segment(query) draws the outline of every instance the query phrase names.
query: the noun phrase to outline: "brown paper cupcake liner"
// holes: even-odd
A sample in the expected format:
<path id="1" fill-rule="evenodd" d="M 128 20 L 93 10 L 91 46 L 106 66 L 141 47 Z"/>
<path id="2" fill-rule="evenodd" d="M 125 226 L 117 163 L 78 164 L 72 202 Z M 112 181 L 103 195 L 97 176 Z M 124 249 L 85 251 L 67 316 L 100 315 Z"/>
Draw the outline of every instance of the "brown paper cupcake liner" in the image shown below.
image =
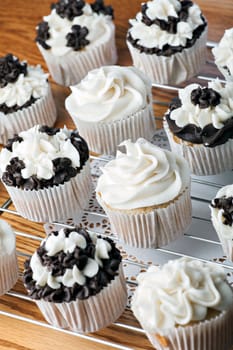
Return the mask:
<path id="1" fill-rule="evenodd" d="M 102 289 L 99 293 L 84 300 L 78 300 L 68 303 L 54 303 L 41 300 L 37 301 L 36 302 L 42 313 L 47 321 L 48 322 L 56 327 L 69 329 L 75 332 L 79 332 L 83 333 L 94 332 L 109 325 L 113 322 L 116 321 L 123 312 L 125 308 L 127 300 L 127 293 L 125 280 L 123 272 L 122 265 L 120 264 L 119 273 L 111 283 Z"/>
<path id="2" fill-rule="evenodd" d="M 134 142 L 140 137 L 142 137 L 150 141 L 155 132 L 156 127 L 152 109 L 150 104 L 145 107 L 145 108 L 130 116 L 124 119 L 113 122 L 108 124 L 86 123 L 79 120 L 78 118 L 72 117 L 76 126 L 79 131 L 80 135 L 84 137 L 88 144 L 90 149 L 94 152 L 102 154 L 115 154 L 117 149 L 118 145 L 125 140 L 130 139 Z"/>
<path id="3" fill-rule="evenodd" d="M 220 173 L 229 170 L 233 169 L 233 139 L 228 140 L 226 143 L 215 147 L 206 147 L 201 144 L 191 145 L 184 141 L 179 138 L 179 143 L 174 140 L 174 136 L 169 129 L 168 125 L 166 121 L 164 121 L 164 128 L 168 138 L 172 151 L 184 157 L 187 161 L 189 165 L 191 172 L 196 175 L 212 175 Z"/>
<path id="4" fill-rule="evenodd" d="M 110 38 L 105 42 L 97 46 L 90 49 L 74 52 L 76 51 L 71 52 L 64 56 L 55 56 L 51 54 L 50 50 L 46 50 L 38 44 L 37 45 L 46 62 L 50 73 L 55 82 L 61 85 L 68 86 L 75 85 L 86 76 L 89 71 L 95 68 L 98 68 L 104 65 L 109 65 L 116 64 L 117 60 L 117 54 L 115 42 L 115 27 L 112 23 Z"/>
<path id="5" fill-rule="evenodd" d="M 7 114 L 1 114 L 0 119 L 0 143 L 5 144 L 7 143 L 7 140 L 20 132 L 28 129 L 38 124 L 43 125 L 53 126 L 56 120 L 57 114 L 56 109 L 51 90 L 50 86 L 48 86 L 48 91 L 47 95 L 39 99 L 29 107 L 17 111 L 13 113 Z"/>
<path id="6" fill-rule="evenodd" d="M 186 187 L 181 194 L 164 208 L 153 209 L 149 212 L 145 213 L 129 213 L 122 211 L 118 211 L 108 207 L 102 200 L 100 196 L 97 193 L 97 199 L 105 211 L 109 219 L 113 231 L 118 235 L 120 240 L 131 246 L 142 248 L 155 248 L 163 246 L 181 237 L 191 224 L 192 214 L 192 209 L 190 195 L 190 187 Z"/>
<path id="7" fill-rule="evenodd" d="M 151 78 L 152 82 L 162 84 L 178 84 L 189 79 L 197 74 L 201 69 L 206 60 L 206 51 L 207 31 L 207 27 L 203 32 L 199 39 L 197 39 L 195 43 L 192 47 L 185 49 L 181 52 L 174 54 L 169 57 L 162 56 L 158 56 L 155 54 L 148 54 L 141 52 L 136 48 L 135 49 L 128 40 L 127 43 L 130 53 L 132 57 L 134 66 L 138 68 L 147 74 Z"/>
<path id="8" fill-rule="evenodd" d="M 18 277 L 18 266 L 16 253 L 15 249 L 14 249 L 11 254 L 8 254 L 0 255 L 0 295 L 3 295 L 13 287 L 17 281 Z"/>
<path id="9" fill-rule="evenodd" d="M 87 205 L 92 193 L 92 186 L 89 160 L 79 173 L 68 181 L 63 184 L 40 190 L 24 190 L 14 187 L 5 185 L 8 192 L 18 213 L 22 216 L 32 221 L 43 222 L 65 221 L 69 218 L 73 218 L 77 221 L 80 220 L 84 210 Z"/>

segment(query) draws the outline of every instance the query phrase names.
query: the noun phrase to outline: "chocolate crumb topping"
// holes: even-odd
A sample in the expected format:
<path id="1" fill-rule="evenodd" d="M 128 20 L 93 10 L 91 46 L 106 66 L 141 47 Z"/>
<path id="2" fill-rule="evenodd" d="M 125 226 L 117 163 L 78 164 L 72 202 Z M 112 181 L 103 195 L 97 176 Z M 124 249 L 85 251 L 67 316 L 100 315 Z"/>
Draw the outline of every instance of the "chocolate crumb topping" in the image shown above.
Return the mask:
<path id="1" fill-rule="evenodd" d="M 25 261 L 25 269 L 23 278 L 24 284 L 29 293 L 32 298 L 37 300 L 42 299 L 46 301 L 59 303 L 64 302 L 70 302 L 78 299 L 82 300 L 97 294 L 115 278 L 118 274 L 119 266 L 121 262 L 121 257 L 120 252 L 116 247 L 114 243 L 111 239 L 99 236 L 97 237 L 107 241 L 111 246 L 111 250 L 108 252 L 109 258 L 101 259 L 102 267 L 100 264 L 97 274 L 92 277 L 86 277 L 85 285 L 80 285 L 76 282 L 71 288 L 61 284 L 57 290 L 52 288 L 47 284 L 43 287 L 37 284 L 35 280 L 33 280 L 33 272 L 30 266 L 30 259 Z M 52 256 L 48 256 L 45 246 L 45 241 L 37 250 L 37 254 L 40 260 L 41 264 L 47 268 L 51 272 L 53 277 L 63 276 L 67 269 L 72 269 L 75 265 L 81 271 L 84 269 L 89 259 L 94 259 L 96 250 L 96 247 L 87 231 L 77 227 L 73 229 L 64 229 L 67 238 L 71 232 L 75 231 L 84 237 L 87 243 L 85 248 L 76 247 L 72 253 L 61 251 Z M 48 237 L 52 235 L 58 235 L 58 231 L 50 233 Z"/>
<path id="2" fill-rule="evenodd" d="M 87 27 L 82 27 L 79 25 L 73 25 L 71 28 L 72 32 L 68 33 L 66 36 L 67 42 L 66 46 L 71 47 L 76 51 L 83 49 L 84 47 L 90 43 L 90 41 L 86 39 L 87 34 L 88 36 L 89 31 Z"/>
<path id="3" fill-rule="evenodd" d="M 25 108 L 29 107 L 38 100 L 32 96 L 31 96 L 30 100 L 29 100 L 21 106 L 18 106 L 17 104 L 10 107 L 8 107 L 5 103 L 1 104 L 0 105 L 0 112 L 5 113 L 3 114 L 8 114 L 16 112 Z"/>
<path id="4" fill-rule="evenodd" d="M 191 93 L 191 102 L 195 105 L 200 105 L 198 106 L 202 109 L 210 107 L 214 107 L 220 104 L 221 96 L 219 93 L 211 88 L 205 88 L 197 87 L 199 88 L 193 90 Z"/>
<path id="5" fill-rule="evenodd" d="M 233 226 L 233 196 L 229 197 L 224 196 L 220 198 L 216 198 L 212 200 L 211 205 L 212 207 L 217 209 L 219 210 L 223 209 L 223 213 L 222 215 L 224 219 L 222 223 L 229 226 Z"/>
<path id="6" fill-rule="evenodd" d="M 52 127 L 46 126 L 48 125 L 44 125 L 40 127 L 39 130 L 41 133 L 45 133 L 49 135 L 50 136 L 52 136 L 59 132 L 61 130 L 58 128 Z"/>
<path id="7" fill-rule="evenodd" d="M 8 139 L 7 144 L 6 143 L 5 148 L 9 150 L 11 153 L 12 151 L 12 146 L 14 142 L 22 142 L 23 140 L 23 138 L 19 136 L 16 134 L 15 134 L 13 138 Z"/>
<path id="8" fill-rule="evenodd" d="M 1 88 L 5 87 L 8 83 L 14 83 L 18 78 L 20 74 L 26 75 L 27 73 L 27 64 L 28 63 L 24 62 L 21 63 L 17 57 L 15 57 L 10 53 L 4 57 L 0 58 L 0 86 Z"/>
<path id="9" fill-rule="evenodd" d="M 95 2 L 91 4 L 91 7 L 93 11 L 99 14 L 100 13 L 105 14 L 103 15 L 108 15 L 112 17 L 113 20 L 114 18 L 114 11 L 112 7 L 113 6 L 108 6 L 104 5 L 104 0 L 96 0 Z"/>
<path id="10" fill-rule="evenodd" d="M 50 37 L 49 31 L 49 27 L 48 22 L 44 21 L 43 21 L 39 23 L 37 29 L 37 35 L 35 40 L 45 49 L 47 50 L 51 48 L 46 42 Z"/>
<path id="11" fill-rule="evenodd" d="M 83 14 L 83 10 L 82 10 L 85 5 L 85 2 L 82 0 L 59 0 L 58 2 L 51 5 L 51 9 L 55 9 L 57 14 L 62 18 L 66 18 L 72 21 L 75 17 L 80 16 Z"/>

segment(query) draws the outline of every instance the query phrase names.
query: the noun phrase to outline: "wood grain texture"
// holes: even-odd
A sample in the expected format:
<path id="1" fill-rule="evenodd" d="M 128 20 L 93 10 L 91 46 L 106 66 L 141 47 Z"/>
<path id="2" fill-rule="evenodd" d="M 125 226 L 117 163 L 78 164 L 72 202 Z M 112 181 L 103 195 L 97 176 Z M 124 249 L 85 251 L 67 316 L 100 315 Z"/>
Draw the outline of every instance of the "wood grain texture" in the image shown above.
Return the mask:
<path id="1" fill-rule="evenodd" d="M 22 59 L 26 59 L 29 64 L 41 64 L 43 68 L 47 70 L 45 63 L 37 48 L 35 41 L 35 27 L 41 21 L 42 17 L 50 12 L 50 0 L 5 0 L 1 2 L 0 23 L 0 56 L 10 52 Z M 75 349 L 84 350 L 90 349 L 97 350 L 109 349 L 109 347 L 54 330 L 38 325 L 30 324 L 24 321 L 10 318 L 0 314 L 0 349 L 25 350 Z M 220 1 L 214 0 L 197 0 L 209 22 L 209 40 L 218 41 L 221 37 L 225 29 L 233 26 L 233 0 Z M 128 19 L 133 18 L 140 9 L 140 0 L 112 0 L 111 3 L 115 10 L 116 35 L 119 58 L 118 64 L 130 65 L 132 62 L 125 43 L 126 32 L 128 27 Z M 97 333 L 98 339 L 119 343 L 133 349 L 153 349 L 144 335 L 134 331 L 127 331 L 123 328 L 114 325 Z M 39 321 L 45 323 L 42 316 L 34 303 L 6 295 L 0 298 L 0 311 L 12 313 L 17 316 Z M 69 89 L 57 85 L 50 79 L 58 111 L 57 127 L 65 124 L 72 129 L 74 125 L 64 108 L 64 101 L 69 93 Z M 18 216 L 5 212 L 1 217 L 10 222 L 15 230 L 29 233 L 37 236 L 44 237 L 43 225 L 30 222 Z M 17 237 L 17 248 L 31 254 L 40 242 Z M 154 88 L 154 99 L 168 102 L 176 93 Z M 125 311 L 120 319 L 123 323 L 134 326 L 139 326 L 131 312 Z M 0 206 L 4 203 L 8 197 L 4 187 L 0 183 Z M 217 69 L 209 65 L 203 67 L 202 73 L 218 74 Z M 26 294 L 20 278 L 13 291 Z M 166 110 L 167 106 L 157 106 L 155 112 L 157 116 L 162 116 Z M 22 271 L 24 257 L 19 257 L 19 264 Z M 14 209 L 12 205 L 9 209 Z"/>

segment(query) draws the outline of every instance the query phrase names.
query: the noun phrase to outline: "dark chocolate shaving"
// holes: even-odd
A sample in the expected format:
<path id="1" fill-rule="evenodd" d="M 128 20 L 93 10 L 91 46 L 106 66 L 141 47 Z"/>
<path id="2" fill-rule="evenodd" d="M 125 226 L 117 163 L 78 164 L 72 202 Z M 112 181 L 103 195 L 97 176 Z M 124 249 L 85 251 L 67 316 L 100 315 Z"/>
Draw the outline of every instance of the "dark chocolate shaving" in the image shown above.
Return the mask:
<path id="1" fill-rule="evenodd" d="M 112 7 L 113 6 L 108 6 L 104 5 L 104 1 L 102 0 L 96 0 L 95 2 L 91 4 L 91 7 L 93 11 L 99 14 L 100 13 L 110 16 L 114 19 L 114 11 Z"/>
<path id="2" fill-rule="evenodd" d="M 18 58 L 14 57 L 13 55 L 9 53 L 4 57 L 0 58 L 0 88 L 6 87 L 5 86 L 9 83 L 14 83 L 18 78 L 20 74 L 26 75 L 27 73 L 27 63 L 25 62 L 20 62 Z"/>
<path id="3" fill-rule="evenodd" d="M 50 37 L 49 31 L 49 27 L 48 22 L 43 21 L 39 23 L 37 27 L 37 35 L 35 40 L 45 49 L 47 50 L 51 48 L 46 42 Z"/>
<path id="4" fill-rule="evenodd" d="M 79 25 L 73 25 L 71 28 L 72 32 L 68 33 L 66 36 L 67 42 L 66 46 L 71 47 L 75 50 L 73 51 L 77 51 L 82 49 L 90 43 L 90 41 L 86 39 L 87 34 L 88 36 L 89 31 L 86 26 L 82 27 Z"/>
<path id="5" fill-rule="evenodd" d="M 16 112 L 20 110 L 22 110 L 29 107 L 38 100 L 31 96 L 30 100 L 29 100 L 21 106 L 18 106 L 17 104 L 10 107 L 9 107 L 4 103 L 5 104 L 0 104 L 0 112 L 5 113 L 3 114 L 8 114 Z"/>
<path id="6" fill-rule="evenodd" d="M 71 287 L 67 287 L 61 284 L 60 288 L 56 289 L 53 289 L 46 284 L 44 287 L 37 285 L 33 278 L 33 273 L 30 264 L 30 259 L 25 261 L 25 269 L 23 278 L 24 284 L 29 293 L 32 298 L 37 300 L 42 299 L 46 301 L 59 303 L 64 302 L 70 302 L 78 299 L 83 300 L 98 293 L 114 279 L 118 274 L 119 267 L 122 258 L 119 251 L 112 240 L 108 238 L 102 238 L 109 242 L 111 246 L 108 259 L 102 259 L 103 267 L 99 266 L 98 274 L 91 278 L 86 277 L 86 281 L 85 285 L 80 285 L 76 283 Z M 94 258 L 95 252 L 95 247 L 88 233 L 83 229 L 77 227 L 73 229 L 65 229 L 66 236 L 68 237 L 71 232 L 75 231 L 82 235 L 86 239 L 87 245 L 85 249 L 77 247 L 72 253 L 64 253 L 62 250 L 53 256 L 48 256 L 45 247 L 45 243 L 37 249 L 37 253 L 42 264 L 42 265 L 47 267 L 54 277 L 65 275 L 66 269 L 72 269 L 75 265 L 82 271 L 86 265 L 89 258 Z M 50 235 L 58 235 L 57 231 L 50 233 Z"/>
<path id="7" fill-rule="evenodd" d="M 219 209 L 217 210 L 223 209 L 223 214 L 222 214 L 224 219 L 223 224 L 230 226 L 233 226 L 233 196 L 229 197 L 224 196 L 220 198 L 216 198 L 212 200 L 211 205 L 214 208 Z"/>
<path id="8" fill-rule="evenodd" d="M 72 21 L 75 17 L 80 16 L 83 14 L 83 7 L 85 6 L 85 2 L 82 0 L 61 0 L 51 5 L 51 9 L 55 9 L 57 14 L 62 18 L 66 18 Z"/>
<path id="9" fill-rule="evenodd" d="M 191 102 L 195 105 L 199 105 L 200 108 L 203 109 L 210 107 L 214 107 L 220 104 L 221 96 L 219 93 L 211 88 L 205 88 L 197 87 L 199 88 L 193 90 L 191 93 Z"/>
<path id="10" fill-rule="evenodd" d="M 50 127 L 46 125 L 42 125 L 39 129 L 39 132 L 44 133 L 45 133 L 50 136 L 52 136 L 59 132 L 60 130 L 60 128 Z"/>
<path id="11" fill-rule="evenodd" d="M 11 159 L 9 164 L 7 166 L 5 171 L 2 176 L 2 181 L 8 186 L 13 186 L 18 187 L 22 186 L 24 181 L 21 174 L 21 170 L 25 168 L 25 166 L 24 162 L 17 157 L 15 157 Z"/>
<path id="12" fill-rule="evenodd" d="M 23 140 L 23 138 L 19 136 L 16 134 L 15 134 L 13 138 L 8 139 L 7 144 L 6 143 L 5 148 L 9 150 L 11 153 L 12 151 L 12 146 L 14 142 L 22 142 Z"/>

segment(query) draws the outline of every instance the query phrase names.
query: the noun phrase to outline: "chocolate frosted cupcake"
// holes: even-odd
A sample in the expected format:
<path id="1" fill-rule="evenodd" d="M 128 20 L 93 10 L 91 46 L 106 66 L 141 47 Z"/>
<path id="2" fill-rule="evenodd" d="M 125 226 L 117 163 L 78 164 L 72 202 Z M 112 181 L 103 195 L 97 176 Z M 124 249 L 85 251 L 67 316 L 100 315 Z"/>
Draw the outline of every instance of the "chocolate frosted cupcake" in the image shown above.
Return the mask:
<path id="1" fill-rule="evenodd" d="M 76 84 L 92 69 L 97 68 L 103 65 L 115 64 L 117 60 L 117 56 L 115 42 L 115 27 L 112 20 L 113 16 L 113 10 L 111 6 L 105 6 L 103 0 L 97 0 L 91 4 L 87 4 L 82 0 L 61 0 L 51 6 L 52 11 L 48 16 L 44 16 L 42 21 L 37 28 L 37 35 L 36 40 L 39 48 L 47 64 L 52 77 L 57 83 L 67 86 Z"/>
<path id="2" fill-rule="evenodd" d="M 72 229 L 64 229 L 50 233 L 30 259 L 26 261 L 24 275 L 24 284 L 29 294 L 36 302 L 47 321 L 56 327 L 67 328 L 77 332 L 93 332 L 105 327 L 115 321 L 121 314 L 126 306 L 127 296 L 126 285 L 123 272 L 120 253 L 113 242 L 108 238 L 103 238 L 94 234 L 87 233 L 84 229 L 76 228 Z"/>
<path id="3" fill-rule="evenodd" d="M 227 281 L 226 276 L 222 267 L 210 263 L 206 263 L 188 258 L 183 258 L 170 261 L 160 268 L 152 266 L 145 272 L 138 275 L 138 286 L 132 300 L 132 309 L 134 314 L 141 324 L 154 347 L 158 350 L 229 350 L 233 343 L 233 334 L 232 330 L 233 314 L 233 292 L 232 288 Z"/>
<path id="4" fill-rule="evenodd" d="M 218 191 L 215 198 L 211 201 L 211 216 L 213 225 L 215 229 L 222 244 L 223 250 L 229 260 L 233 261 L 233 184 L 225 186 Z"/>
<path id="5" fill-rule="evenodd" d="M 87 206 L 91 193 L 91 184 L 88 147 L 84 139 L 80 137 L 77 131 L 70 131 L 65 128 L 61 129 L 38 125 L 28 130 L 20 133 L 13 138 L 9 140 L 5 148 L 0 152 L 0 166 L 2 174 L 2 181 L 6 188 L 19 214 L 28 219 L 34 221 L 48 222 L 55 221 L 63 221 L 71 217 L 79 220 L 83 210 Z"/>
<path id="6" fill-rule="evenodd" d="M 19 62 L 19 59 L 11 54 L 8 54 L 4 57 L 0 58 L 0 143 L 5 144 L 9 138 L 13 137 L 16 134 L 37 124 L 46 124 L 52 127 L 56 119 L 56 110 L 49 83 L 48 82 L 48 74 L 45 74 L 39 65 L 35 66 L 28 65 L 26 61 Z"/>
<path id="7" fill-rule="evenodd" d="M 216 65 L 227 81 L 229 81 L 233 82 L 233 28 L 226 30 L 218 45 L 212 49 L 213 54 L 214 56 Z"/>
<path id="8" fill-rule="evenodd" d="M 196 75 L 205 61 L 206 52 L 207 28 L 207 23 L 198 6 L 190 1 L 168 0 L 153 0 L 142 4 L 141 11 L 136 16 L 136 18 L 129 21 L 130 25 L 127 35 L 127 44 L 133 60 L 133 64 L 147 74 L 151 78 L 153 82 L 163 84 L 178 84 Z"/>
<path id="9" fill-rule="evenodd" d="M 0 295 L 4 294 L 12 288 L 15 284 L 18 278 L 18 266 L 16 252 L 16 243 L 15 234 L 12 229 L 10 225 L 4 220 L 0 220 Z"/>
<path id="10" fill-rule="evenodd" d="M 217 79 L 209 83 L 207 87 L 202 87 L 196 84 L 192 84 L 179 91 L 179 98 L 175 99 L 170 105 L 170 109 L 165 117 L 165 121 L 164 125 L 172 150 L 185 157 L 188 162 L 192 172 L 197 175 L 208 175 L 220 173 L 233 168 L 233 95 L 233 83 L 228 83 L 223 87 Z"/>
<path id="11" fill-rule="evenodd" d="M 151 84 L 148 78 L 144 76 L 142 72 L 133 67 L 106 66 L 91 71 L 78 85 L 71 87 L 72 92 L 65 102 L 66 108 L 72 117 L 81 135 L 86 139 L 91 150 L 97 153 L 115 154 L 118 144 L 129 138 L 135 142 L 139 136 L 150 140 L 153 136 L 155 131 L 155 121 L 153 116 L 152 101 Z"/>

